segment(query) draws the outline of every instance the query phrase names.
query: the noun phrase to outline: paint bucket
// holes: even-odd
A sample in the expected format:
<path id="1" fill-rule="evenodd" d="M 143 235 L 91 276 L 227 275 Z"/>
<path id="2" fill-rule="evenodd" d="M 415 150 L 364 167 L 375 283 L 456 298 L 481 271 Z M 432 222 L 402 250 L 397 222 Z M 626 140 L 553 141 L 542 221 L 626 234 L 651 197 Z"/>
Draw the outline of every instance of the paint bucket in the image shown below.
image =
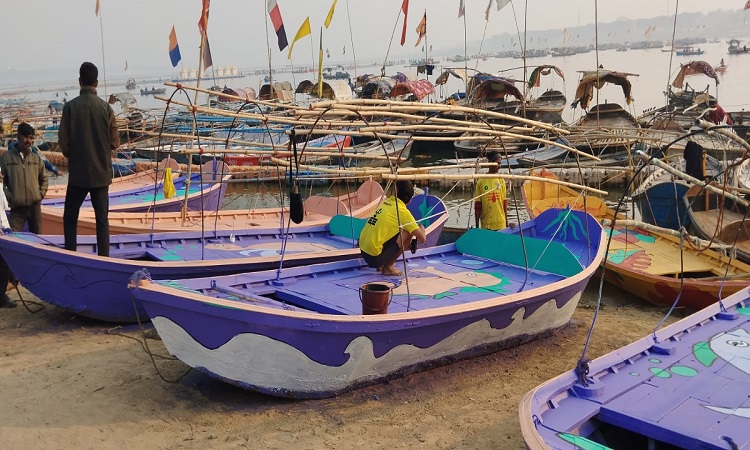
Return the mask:
<path id="1" fill-rule="evenodd" d="M 386 284 L 378 283 L 366 283 L 361 286 L 359 290 L 360 299 L 362 303 L 362 310 L 364 315 L 379 314 L 386 314 L 389 305 L 392 299 L 392 288 Z"/>

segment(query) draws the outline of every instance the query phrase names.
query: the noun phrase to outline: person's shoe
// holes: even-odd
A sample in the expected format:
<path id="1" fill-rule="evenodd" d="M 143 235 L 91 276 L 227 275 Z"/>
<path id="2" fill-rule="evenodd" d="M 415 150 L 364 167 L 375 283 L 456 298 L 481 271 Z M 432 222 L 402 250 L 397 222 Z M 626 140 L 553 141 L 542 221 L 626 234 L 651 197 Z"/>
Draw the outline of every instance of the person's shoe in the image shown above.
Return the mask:
<path id="1" fill-rule="evenodd" d="M 17 303 L 9 298 L 7 294 L 3 294 L 0 298 L 0 308 L 15 308 L 17 305 Z"/>

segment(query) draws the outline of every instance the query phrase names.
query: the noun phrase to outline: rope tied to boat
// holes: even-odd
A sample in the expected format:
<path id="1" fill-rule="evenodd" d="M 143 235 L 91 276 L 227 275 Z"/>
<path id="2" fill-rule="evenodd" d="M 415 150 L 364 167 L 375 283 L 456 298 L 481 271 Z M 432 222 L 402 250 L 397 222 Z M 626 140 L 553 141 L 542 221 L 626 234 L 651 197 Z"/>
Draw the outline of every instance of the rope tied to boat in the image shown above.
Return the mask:
<path id="1" fill-rule="evenodd" d="M 150 274 L 147 269 L 143 268 L 136 271 L 130 278 L 130 282 L 137 290 L 140 285 L 140 281 L 145 280 L 152 281 Z"/>
<path id="2" fill-rule="evenodd" d="M 586 387 L 590 385 L 590 380 L 588 376 L 590 371 L 589 364 L 591 359 L 580 358 L 576 366 L 575 371 L 577 375 L 579 383 Z"/>

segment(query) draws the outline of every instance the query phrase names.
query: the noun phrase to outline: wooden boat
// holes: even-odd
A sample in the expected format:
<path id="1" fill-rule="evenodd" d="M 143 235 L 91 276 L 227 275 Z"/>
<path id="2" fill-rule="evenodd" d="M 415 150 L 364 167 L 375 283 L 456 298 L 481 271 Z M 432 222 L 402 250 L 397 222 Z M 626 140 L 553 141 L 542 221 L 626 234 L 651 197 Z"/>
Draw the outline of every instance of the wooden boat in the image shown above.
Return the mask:
<path id="1" fill-rule="evenodd" d="M 701 55 L 705 53 L 706 52 L 699 47 L 690 46 L 686 46 L 679 49 L 674 52 L 678 56 L 694 56 Z"/>
<path id="2" fill-rule="evenodd" d="M 746 394 L 750 379 L 748 351 L 750 347 L 750 323 L 747 304 L 750 299 L 750 290 L 746 287 L 723 300 L 621 348 L 598 358 L 542 384 L 524 396 L 519 407 L 519 420 L 527 449 L 570 449 L 641 448 L 662 449 L 671 448 L 732 449 L 746 448 L 750 439 L 750 410 Z"/>
<path id="3" fill-rule="evenodd" d="M 163 182 L 164 168 L 168 161 L 173 174 L 173 181 L 180 177 L 179 173 L 180 167 L 174 159 L 164 159 L 157 169 L 151 169 L 120 177 L 113 178 L 112 183 L 109 188 L 109 194 L 127 191 L 137 190 L 142 188 L 153 187 Z M 45 199 L 64 199 L 67 191 L 67 184 L 60 184 L 58 185 L 50 185 L 47 192 Z"/>
<path id="4" fill-rule="evenodd" d="M 169 353 L 200 371 L 241 387 L 281 397 L 308 398 L 333 396 L 361 386 L 522 343 L 550 333 L 567 324 L 588 281 L 601 260 L 604 248 L 603 231 L 594 218 L 577 211 L 552 210 L 523 225 L 523 238 L 516 232 L 496 232 L 471 228 L 455 243 L 418 251 L 406 261 L 407 277 L 387 277 L 355 260 L 288 269 L 191 280 L 149 281 L 138 275 L 131 290 L 136 299 L 143 303 Z M 371 305 L 370 300 L 385 300 L 384 305 Z M 376 308 L 382 314 L 362 314 Z"/>
<path id="5" fill-rule="evenodd" d="M 393 139 L 385 141 L 378 140 L 374 140 L 358 143 L 351 147 L 341 147 L 339 152 L 342 156 L 337 157 L 323 156 L 317 156 L 314 149 L 309 149 L 303 153 L 303 157 L 306 163 L 330 165 L 349 168 L 350 167 L 386 167 L 390 164 L 397 165 L 403 163 L 409 158 L 413 141 L 409 137 L 402 139 Z M 382 157 L 377 159 L 364 158 L 367 156 Z"/>
<path id="6" fill-rule="evenodd" d="M 187 208 L 193 210 L 214 210 L 218 209 L 223 199 L 226 189 L 226 183 L 232 176 L 228 167 L 222 163 L 223 168 L 215 172 L 207 162 L 203 172 L 192 173 L 189 178 L 185 176 L 178 177 L 173 182 L 175 190 L 174 197 L 165 198 L 163 182 L 130 190 L 117 191 L 109 194 L 109 213 L 124 212 L 177 212 L 183 210 L 183 204 L 187 203 Z M 62 212 L 65 201 L 64 197 L 42 200 L 42 219 L 46 222 L 56 215 L 50 211 L 55 210 Z M 90 198 L 83 202 L 83 208 L 91 208 Z"/>
<path id="7" fill-rule="evenodd" d="M 747 209 L 742 207 L 732 200 L 718 194 L 701 190 L 699 186 L 693 186 L 685 192 L 681 198 L 683 206 L 690 218 L 691 230 L 701 237 L 708 240 L 734 247 L 738 259 L 750 264 L 750 220 L 747 220 Z"/>
<path id="8" fill-rule="evenodd" d="M 110 257 L 98 257 L 95 236 L 80 236 L 77 252 L 65 251 L 63 236 L 38 236 L 25 233 L 0 235 L 0 251 L 21 284 L 39 298 L 63 310 L 95 319 L 117 322 L 133 322 L 149 318 L 140 304 L 134 305 L 126 282 L 135 271 L 145 268 L 153 279 L 193 278 L 279 268 L 282 258 L 284 268 L 360 257 L 358 237 L 366 219 L 337 215 L 327 225 L 301 226 L 286 234 L 276 229 L 225 230 L 214 232 L 188 231 L 173 233 L 122 235 L 111 237 Z M 416 219 L 425 219 L 427 241 L 419 246 L 427 247 L 436 245 L 447 217 L 446 207 L 440 199 L 422 194 L 414 197 L 408 206 Z"/>
<path id="9" fill-rule="evenodd" d="M 140 92 L 141 95 L 155 95 L 162 94 L 166 93 L 166 88 L 157 88 L 153 87 L 150 89 L 141 89 Z"/>
<path id="10" fill-rule="evenodd" d="M 248 210 L 216 210 L 200 209 L 183 212 L 110 212 L 108 217 L 110 226 L 110 234 L 137 234 L 149 230 L 155 233 L 178 231 L 201 230 L 230 230 L 274 228 L 284 230 L 288 224 L 289 216 L 288 208 L 279 207 Z M 350 215 L 357 217 L 368 217 L 382 199 L 383 189 L 376 181 L 368 180 L 359 187 L 356 192 L 335 197 L 315 195 L 306 199 L 303 205 L 305 213 L 303 225 L 324 225 L 336 214 Z M 44 220 L 43 229 L 46 234 L 63 234 L 63 210 L 59 208 L 43 208 Z M 82 210 L 79 216 L 78 235 L 96 235 L 94 211 Z"/>
<path id="11" fill-rule="evenodd" d="M 741 45 L 741 41 L 737 39 L 732 39 L 728 41 L 729 45 L 727 50 L 730 55 L 749 53 L 750 51 L 745 43 Z"/>
<path id="12" fill-rule="evenodd" d="M 737 292 L 747 286 L 750 281 L 750 265 L 730 258 L 710 249 L 699 250 L 671 235 L 647 230 L 639 227 L 629 227 L 615 225 L 610 232 L 612 236 L 605 262 L 605 280 L 653 304 L 664 306 L 671 306 L 678 292 L 682 292 L 678 306 L 699 309 L 718 301 L 722 297 Z M 569 207 L 586 211 L 600 219 L 614 219 L 614 213 L 599 197 L 585 196 L 565 186 L 536 181 L 527 181 L 523 183 L 522 198 L 531 218 L 550 208 Z M 551 172 L 544 170 L 536 174 L 551 179 L 556 178 Z"/>

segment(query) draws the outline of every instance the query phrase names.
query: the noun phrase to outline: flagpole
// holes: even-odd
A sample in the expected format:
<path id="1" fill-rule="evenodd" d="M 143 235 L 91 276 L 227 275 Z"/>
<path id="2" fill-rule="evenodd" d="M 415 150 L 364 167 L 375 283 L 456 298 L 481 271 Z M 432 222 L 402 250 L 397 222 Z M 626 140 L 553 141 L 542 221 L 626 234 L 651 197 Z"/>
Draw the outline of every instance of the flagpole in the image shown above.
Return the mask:
<path id="1" fill-rule="evenodd" d="M 320 46 L 319 50 L 318 73 L 319 78 L 318 83 L 318 98 L 322 100 L 323 80 L 323 55 L 322 42 L 323 26 L 320 29 Z"/>
<path id="2" fill-rule="evenodd" d="M 468 100 L 468 81 L 469 83 L 468 76 L 468 69 L 467 34 L 466 14 L 464 10 L 463 18 L 464 26 L 464 52 L 465 72 L 464 76 L 465 84 L 465 96 L 464 98 Z M 464 5 L 465 8 L 465 4 Z"/>
<path id="3" fill-rule="evenodd" d="M 269 38 L 268 37 L 268 15 L 265 10 L 265 4 L 264 7 L 264 15 L 265 21 L 264 19 L 265 26 L 267 46 L 268 57 L 269 79 L 269 87 L 270 87 L 269 91 L 271 99 L 275 98 L 273 87 L 272 62 L 272 55 Z M 262 83 L 261 86 L 262 89 Z"/>
<path id="4" fill-rule="evenodd" d="M 199 49 L 199 60 L 198 67 L 196 91 L 194 97 L 194 104 L 197 105 L 198 89 L 199 89 L 203 71 L 203 51 L 205 43 L 205 36 L 206 34 L 202 32 L 201 35 L 201 43 Z"/>
<path id="5" fill-rule="evenodd" d="M 102 58 L 102 67 L 104 86 L 104 91 L 105 97 L 108 97 L 107 92 L 107 86 L 105 56 L 104 46 L 103 27 L 102 15 L 100 3 L 97 2 L 97 5 L 99 5 L 98 14 L 100 25 L 100 35 Z"/>
<path id="6" fill-rule="evenodd" d="M 351 25 L 351 21 L 349 11 L 349 2 L 350 1 L 346 0 L 347 10 L 347 15 L 349 24 L 350 38 L 352 53 L 353 58 L 355 82 L 356 82 L 357 76 L 357 70 L 356 55 L 354 47 L 353 35 Z"/>

